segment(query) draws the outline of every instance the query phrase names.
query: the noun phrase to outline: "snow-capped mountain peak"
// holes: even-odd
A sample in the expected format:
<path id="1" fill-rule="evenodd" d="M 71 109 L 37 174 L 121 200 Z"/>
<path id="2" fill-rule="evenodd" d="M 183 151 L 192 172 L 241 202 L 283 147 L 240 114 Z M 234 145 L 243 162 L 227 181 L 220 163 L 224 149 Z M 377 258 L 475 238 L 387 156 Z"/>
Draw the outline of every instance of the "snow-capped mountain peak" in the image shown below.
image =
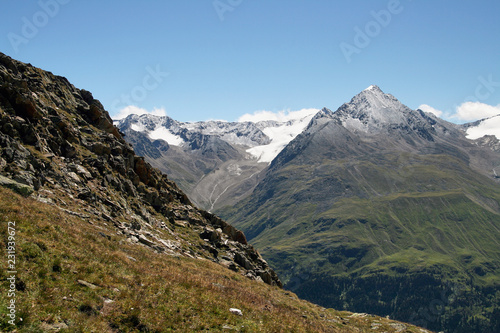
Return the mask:
<path id="1" fill-rule="evenodd" d="M 344 127 L 353 130 L 357 130 L 365 132 L 371 132 L 385 126 L 392 124 L 401 124 L 407 122 L 408 114 L 411 110 L 390 94 L 385 94 L 377 85 L 372 85 L 352 98 L 350 102 L 343 105 L 335 112 L 340 119 Z"/>
<path id="2" fill-rule="evenodd" d="M 381 91 L 381 90 L 378 86 L 374 85 L 370 85 L 369 87 L 364 90 L 364 91 L 368 91 L 377 90 Z"/>
<path id="3" fill-rule="evenodd" d="M 136 132 L 141 132 L 147 135 L 152 140 L 162 140 L 173 146 L 179 146 L 187 142 L 181 134 L 182 127 L 180 123 L 167 116 L 160 116 L 144 114 L 142 115 L 130 115 L 122 120 L 115 121 L 115 125 L 123 129 L 128 128 Z"/>
<path id="4" fill-rule="evenodd" d="M 409 110 L 393 96 L 389 94 L 385 94 L 378 86 L 373 85 L 353 97 L 353 98 L 348 104 L 350 111 L 356 110 L 355 114 L 366 114 L 370 113 L 376 117 L 386 117 L 387 115 L 385 111 L 391 110 L 396 111 L 402 111 Z"/>

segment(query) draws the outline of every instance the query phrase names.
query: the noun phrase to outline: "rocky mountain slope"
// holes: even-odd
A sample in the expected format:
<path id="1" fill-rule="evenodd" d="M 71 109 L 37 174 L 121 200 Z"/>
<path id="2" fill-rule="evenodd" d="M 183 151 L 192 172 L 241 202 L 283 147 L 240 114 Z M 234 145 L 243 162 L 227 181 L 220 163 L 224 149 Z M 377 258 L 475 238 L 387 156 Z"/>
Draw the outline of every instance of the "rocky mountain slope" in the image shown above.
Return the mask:
<path id="1" fill-rule="evenodd" d="M 2 146 L 0 165 L 2 175 L 31 188 L 36 194 L 37 199 L 64 208 L 67 199 L 79 201 L 85 209 L 81 212 L 73 212 L 89 219 L 100 218 L 112 223 L 133 242 L 140 242 L 159 252 L 210 259 L 243 272 L 256 279 L 262 279 L 273 285 L 281 284 L 275 274 L 252 247 L 248 245 L 243 233 L 210 213 L 194 208 L 188 198 L 163 174 L 146 163 L 143 158 L 135 155 L 133 148 L 126 143 L 100 103 L 87 91 L 77 89 L 64 79 L 11 60 L 4 56 L 2 60 L 2 84 L 0 92 L 2 134 L 0 138 Z M 177 227 L 193 228 L 200 236 L 196 243 L 183 242 L 172 229 Z M 170 239 L 162 239 L 157 230 L 166 231 Z M 61 195 L 67 197 L 63 201 Z"/>
<path id="2" fill-rule="evenodd" d="M 0 270 L 2 293 L 0 300 L 0 331 L 5 332 L 190 332 L 196 331 L 307 332 L 361 332 L 375 328 L 390 332 L 426 332 L 413 326 L 365 314 L 342 312 L 313 305 L 280 288 L 281 282 L 255 249 L 247 243 L 243 233 L 212 214 L 194 207 L 184 193 L 165 175 L 153 168 L 127 144 L 103 107 L 88 91 L 77 89 L 64 78 L 12 59 L 0 53 L 0 244 L 11 255 L 8 269 Z"/>
<path id="3" fill-rule="evenodd" d="M 278 153 L 297 135 L 305 128 L 315 112 L 311 110 L 295 118 L 284 121 L 271 120 L 254 122 L 249 121 L 235 122 L 212 121 L 191 123 L 181 123 L 170 118 L 150 115 L 131 115 L 114 123 L 124 133 L 127 141 L 132 144 L 138 153 L 143 156 L 154 166 L 169 175 L 188 195 L 194 203 L 210 211 L 214 211 L 224 205 L 233 204 L 248 196 L 259 181 L 261 173 Z"/>
<path id="4" fill-rule="evenodd" d="M 498 330 L 498 278 L 500 274 L 500 184 L 494 170 L 500 166 L 500 155 L 496 148 L 499 140 L 491 136 L 469 141 L 463 128 L 418 110 L 411 110 L 375 86 L 371 86 L 334 112 L 324 109 L 315 116 L 305 130 L 286 146 L 273 161 L 250 197 L 219 213 L 244 231 L 249 239 L 262 251 L 284 280 L 285 286 L 305 298 L 323 305 L 358 311 L 370 308 L 380 314 L 418 323 L 430 328 L 450 332 L 494 332 Z"/>

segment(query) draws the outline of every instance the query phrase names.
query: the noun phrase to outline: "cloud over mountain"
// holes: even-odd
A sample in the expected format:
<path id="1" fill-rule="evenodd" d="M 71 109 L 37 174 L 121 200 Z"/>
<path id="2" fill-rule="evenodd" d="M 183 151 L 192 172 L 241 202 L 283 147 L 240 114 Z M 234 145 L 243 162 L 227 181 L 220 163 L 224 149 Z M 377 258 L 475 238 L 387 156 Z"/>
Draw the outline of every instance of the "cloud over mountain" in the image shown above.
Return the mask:
<path id="1" fill-rule="evenodd" d="M 115 120 L 119 120 L 123 119 L 132 114 L 139 115 L 147 114 L 159 116 L 166 116 L 167 114 L 166 110 L 163 108 L 155 108 L 151 111 L 149 111 L 143 108 L 138 107 L 133 105 L 130 105 L 120 110 L 117 115 L 112 118 Z"/>
<path id="2" fill-rule="evenodd" d="M 277 112 L 263 110 L 245 114 L 238 118 L 238 122 L 252 122 L 256 123 L 262 121 L 274 121 L 285 122 L 293 120 L 301 119 L 305 117 L 315 115 L 320 109 L 308 108 L 305 109 L 298 110 L 296 111 L 284 110 Z"/>
<path id="3" fill-rule="evenodd" d="M 440 117 L 443 115 L 443 111 L 438 110 L 426 104 L 423 104 L 418 107 L 418 109 L 424 110 L 422 111 L 433 114 L 439 117 Z"/>
<path id="4" fill-rule="evenodd" d="M 439 117 L 457 119 L 461 121 L 474 121 L 492 117 L 495 116 L 500 115 L 500 104 L 496 106 L 491 105 L 479 102 L 465 102 L 455 108 L 455 113 L 445 112 L 437 109 L 429 105 L 425 104 L 420 105 L 418 108 L 424 111 L 424 112 L 431 113 Z"/>
<path id="5" fill-rule="evenodd" d="M 465 102 L 458 107 L 455 116 L 456 117 L 461 120 L 472 121 L 492 117 L 500 114 L 500 105 L 494 106 L 479 102 Z"/>

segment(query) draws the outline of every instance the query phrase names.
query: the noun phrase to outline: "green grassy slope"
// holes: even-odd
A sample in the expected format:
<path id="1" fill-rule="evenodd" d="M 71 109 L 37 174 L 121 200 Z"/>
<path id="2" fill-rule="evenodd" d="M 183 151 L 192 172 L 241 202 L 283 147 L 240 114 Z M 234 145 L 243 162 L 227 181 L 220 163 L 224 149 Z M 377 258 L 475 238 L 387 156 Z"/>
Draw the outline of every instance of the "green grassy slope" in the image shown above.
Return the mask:
<path id="1" fill-rule="evenodd" d="M 359 311 L 369 308 L 376 309 L 379 315 L 389 314 L 400 319 L 419 321 L 419 309 L 425 308 L 444 291 L 450 297 L 450 286 L 459 286 L 464 298 L 467 292 L 476 292 L 475 304 L 461 304 L 458 299 L 446 300 L 446 307 L 435 318 L 420 323 L 437 330 L 458 331 L 462 327 L 465 332 L 472 327 L 483 327 L 485 332 L 495 332 L 494 314 L 498 312 L 500 264 L 500 189 L 498 184 L 470 169 L 461 158 L 439 154 L 420 155 L 408 153 L 395 154 L 389 153 L 342 160 L 324 160 L 320 163 L 290 163 L 272 173 L 248 200 L 233 208 L 228 208 L 221 214 L 242 229 L 280 275 L 286 287 L 297 292 L 300 296 L 321 304 Z M 389 290 L 385 287 L 394 284 L 398 287 Z M 451 318 L 457 312 L 462 315 Z"/>

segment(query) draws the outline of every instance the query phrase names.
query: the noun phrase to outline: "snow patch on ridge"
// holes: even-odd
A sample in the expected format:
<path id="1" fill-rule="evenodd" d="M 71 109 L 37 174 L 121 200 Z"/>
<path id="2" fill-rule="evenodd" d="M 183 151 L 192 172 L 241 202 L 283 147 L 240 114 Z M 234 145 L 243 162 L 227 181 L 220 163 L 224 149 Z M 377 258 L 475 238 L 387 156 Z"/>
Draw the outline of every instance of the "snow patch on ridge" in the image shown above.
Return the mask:
<path id="1" fill-rule="evenodd" d="M 284 123 L 265 121 L 258 122 L 257 125 L 271 141 L 269 144 L 254 147 L 247 150 L 248 153 L 257 158 L 259 162 L 271 163 L 272 161 L 283 149 L 290 142 L 305 129 L 313 117 L 320 110 L 314 109 L 309 109 L 298 111 L 292 115 L 293 118 Z M 289 116 L 293 113 L 290 113 L 286 116 Z"/>
<path id="2" fill-rule="evenodd" d="M 307 127 L 311 120 L 319 111 L 318 109 L 303 109 L 298 111 L 284 111 L 278 112 L 260 111 L 240 117 L 237 122 L 205 121 L 190 123 L 177 122 L 167 117 L 162 117 L 151 115 L 130 116 L 124 120 L 116 121 L 116 123 L 127 122 L 131 130 L 143 133 L 153 140 L 165 140 L 169 145 L 181 146 L 187 142 L 177 134 L 183 129 L 193 132 L 217 137 L 231 144 L 246 146 L 249 154 L 259 162 L 270 163 L 280 153 L 283 148 Z"/>
<path id="3" fill-rule="evenodd" d="M 146 131 L 146 129 L 142 124 L 138 123 L 135 123 L 130 126 L 131 129 L 137 132 L 142 132 Z"/>
<path id="4" fill-rule="evenodd" d="M 148 133 L 149 138 L 153 140 L 161 140 L 166 141 L 169 145 L 178 146 L 185 142 L 184 139 L 179 136 L 172 133 L 166 128 L 162 126 L 158 126 L 154 131 Z"/>
<path id="5" fill-rule="evenodd" d="M 143 133 L 148 136 L 152 140 L 162 140 L 168 143 L 169 145 L 178 146 L 182 145 L 186 141 L 181 137 L 173 133 L 170 129 L 166 128 L 163 123 L 164 117 L 147 115 L 147 116 L 142 115 L 140 116 L 132 116 L 133 118 L 129 120 L 130 122 L 130 129 L 134 131 Z M 118 121 L 115 121 L 115 125 L 118 122 L 126 121 L 128 120 L 122 120 Z"/>
<path id="6" fill-rule="evenodd" d="M 482 121 L 476 126 L 468 128 L 466 134 L 467 132 L 467 138 L 473 140 L 480 138 L 486 135 L 495 135 L 500 141 L 500 115 L 493 117 L 489 118 Z"/>

